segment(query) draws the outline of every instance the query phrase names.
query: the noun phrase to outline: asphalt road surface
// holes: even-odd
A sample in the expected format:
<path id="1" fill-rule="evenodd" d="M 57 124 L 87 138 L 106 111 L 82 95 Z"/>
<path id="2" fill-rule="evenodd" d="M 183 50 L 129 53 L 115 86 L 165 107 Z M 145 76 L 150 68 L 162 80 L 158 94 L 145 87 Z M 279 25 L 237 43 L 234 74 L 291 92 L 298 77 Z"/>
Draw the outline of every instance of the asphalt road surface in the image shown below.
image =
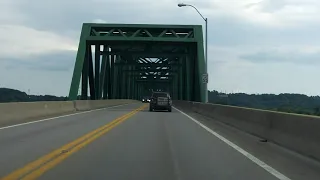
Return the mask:
<path id="1" fill-rule="evenodd" d="M 64 117 L 41 122 L 4 129 L 0 129 L 0 176 L 2 180 L 27 179 L 54 180 L 60 179 L 73 180 L 109 179 L 118 180 L 268 180 L 287 179 L 282 174 L 266 167 L 258 161 L 233 147 L 217 137 L 191 119 L 175 109 L 171 112 L 149 112 L 146 104 L 138 103 Z"/>

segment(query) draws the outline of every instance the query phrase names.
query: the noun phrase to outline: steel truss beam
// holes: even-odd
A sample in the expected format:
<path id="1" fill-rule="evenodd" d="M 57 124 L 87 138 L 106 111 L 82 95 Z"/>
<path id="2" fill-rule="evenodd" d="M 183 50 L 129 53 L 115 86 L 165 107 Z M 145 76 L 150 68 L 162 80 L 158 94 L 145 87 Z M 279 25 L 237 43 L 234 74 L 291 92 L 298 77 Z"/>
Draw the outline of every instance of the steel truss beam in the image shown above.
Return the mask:
<path id="1" fill-rule="evenodd" d="M 204 102 L 205 94 L 205 85 L 201 82 L 204 71 L 204 52 L 201 26 L 177 25 L 154 25 L 108 24 L 97 24 L 85 23 L 82 28 L 70 90 L 69 97 L 72 100 L 78 99 L 78 91 L 81 81 L 81 99 L 139 99 L 141 96 L 146 95 L 152 91 L 169 91 L 174 99 L 178 99 Z"/>

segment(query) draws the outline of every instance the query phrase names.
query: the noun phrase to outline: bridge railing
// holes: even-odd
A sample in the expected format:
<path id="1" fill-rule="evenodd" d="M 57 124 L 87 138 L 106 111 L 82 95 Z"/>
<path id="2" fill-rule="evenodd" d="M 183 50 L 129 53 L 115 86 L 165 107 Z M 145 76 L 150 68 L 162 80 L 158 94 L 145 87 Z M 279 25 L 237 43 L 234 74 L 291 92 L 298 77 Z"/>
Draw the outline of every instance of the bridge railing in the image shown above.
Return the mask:
<path id="1" fill-rule="evenodd" d="M 0 127 L 21 123 L 28 122 L 32 121 L 36 119 L 46 118 L 54 116 L 68 114 L 73 113 L 79 111 L 83 111 L 102 108 L 138 102 L 140 102 L 135 100 L 121 99 L 113 99 L 111 100 L 87 100 L 65 101 L 53 101 L 31 102 L 22 102 L 4 103 L 0 103 Z"/>
<path id="2" fill-rule="evenodd" d="M 197 113 L 207 117 L 212 120 L 215 120 L 234 127 L 241 130 L 267 140 L 304 155 L 315 159 L 320 160 L 320 118 L 316 116 L 302 115 L 286 113 L 271 111 L 247 108 L 224 105 L 212 104 L 184 101 L 173 101 L 173 106 L 187 113 Z"/>

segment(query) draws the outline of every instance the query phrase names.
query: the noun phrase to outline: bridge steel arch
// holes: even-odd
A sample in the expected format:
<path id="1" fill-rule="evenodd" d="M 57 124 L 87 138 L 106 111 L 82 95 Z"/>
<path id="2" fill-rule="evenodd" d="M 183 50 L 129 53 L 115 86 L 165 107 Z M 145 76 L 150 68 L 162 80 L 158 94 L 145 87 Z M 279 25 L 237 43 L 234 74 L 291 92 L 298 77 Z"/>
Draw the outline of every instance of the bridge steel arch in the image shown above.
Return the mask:
<path id="1" fill-rule="evenodd" d="M 204 50 L 203 43 L 203 34 L 201 25 L 163 25 L 141 24 L 106 24 L 84 23 L 82 29 L 75 64 L 69 95 L 69 100 L 84 99 L 140 99 L 143 95 L 148 95 L 153 91 L 166 91 L 171 93 L 173 99 L 178 100 L 184 100 L 205 102 L 205 85 L 202 81 L 202 76 L 205 72 Z"/>

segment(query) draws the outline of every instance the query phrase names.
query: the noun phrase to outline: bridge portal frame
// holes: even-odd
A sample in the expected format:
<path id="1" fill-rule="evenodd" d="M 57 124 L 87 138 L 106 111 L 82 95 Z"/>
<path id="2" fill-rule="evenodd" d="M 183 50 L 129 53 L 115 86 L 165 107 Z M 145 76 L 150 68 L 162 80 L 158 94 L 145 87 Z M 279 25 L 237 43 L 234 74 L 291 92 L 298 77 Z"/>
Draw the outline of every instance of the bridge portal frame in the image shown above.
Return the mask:
<path id="1" fill-rule="evenodd" d="M 152 89 L 162 89 L 171 93 L 174 99 L 205 102 L 205 85 L 202 81 L 202 76 L 205 72 L 205 66 L 203 40 L 203 33 L 201 25 L 167 25 L 145 24 L 107 24 L 83 23 L 75 64 L 69 94 L 69 99 L 72 100 L 78 99 L 78 92 L 81 84 L 80 99 L 139 99 L 143 93 Z"/>

